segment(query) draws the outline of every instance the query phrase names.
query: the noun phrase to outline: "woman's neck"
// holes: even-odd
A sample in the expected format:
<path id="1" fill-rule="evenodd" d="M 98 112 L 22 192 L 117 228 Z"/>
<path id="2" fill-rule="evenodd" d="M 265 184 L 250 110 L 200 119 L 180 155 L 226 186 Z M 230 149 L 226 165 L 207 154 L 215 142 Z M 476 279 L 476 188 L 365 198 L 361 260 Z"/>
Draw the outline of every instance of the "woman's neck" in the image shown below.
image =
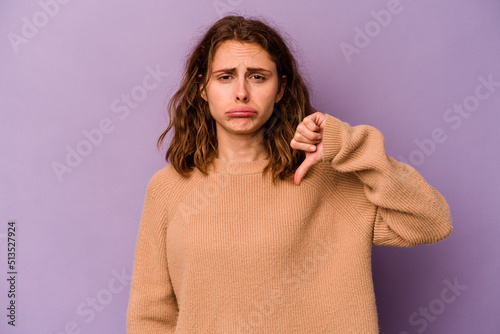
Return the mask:
<path id="1" fill-rule="evenodd" d="M 263 136 L 261 132 L 260 134 L 252 135 L 248 134 L 247 136 L 243 135 L 233 136 L 224 135 L 218 136 L 218 141 L 217 158 L 224 161 L 245 162 L 263 160 L 269 158 L 263 144 Z"/>
<path id="2" fill-rule="evenodd" d="M 266 152 L 263 149 L 262 151 L 250 150 L 242 151 L 244 150 L 233 150 L 226 148 L 222 148 L 219 146 L 217 154 L 217 158 L 221 160 L 227 161 L 240 162 L 247 162 L 268 159 Z"/>

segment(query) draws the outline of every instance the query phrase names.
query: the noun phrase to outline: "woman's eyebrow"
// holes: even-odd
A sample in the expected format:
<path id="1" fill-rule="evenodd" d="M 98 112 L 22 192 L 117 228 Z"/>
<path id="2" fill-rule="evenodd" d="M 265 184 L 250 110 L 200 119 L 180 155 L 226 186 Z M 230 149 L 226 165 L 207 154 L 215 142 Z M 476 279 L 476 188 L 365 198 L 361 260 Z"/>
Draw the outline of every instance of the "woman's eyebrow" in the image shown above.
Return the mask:
<path id="1" fill-rule="evenodd" d="M 262 68 L 247 68 L 247 71 L 250 72 L 265 72 L 272 73 L 272 72 L 266 69 Z"/>
<path id="2" fill-rule="evenodd" d="M 247 72 L 265 72 L 272 73 L 272 72 L 264 68 L 248 67 L 247 68 Z M 226 69 L 221 69 L 213 72 L 213 74 L 219 73 L 220 72 L 231 73 L 235 73 L 237 69 L 235 68 L 224 68 Z"/>

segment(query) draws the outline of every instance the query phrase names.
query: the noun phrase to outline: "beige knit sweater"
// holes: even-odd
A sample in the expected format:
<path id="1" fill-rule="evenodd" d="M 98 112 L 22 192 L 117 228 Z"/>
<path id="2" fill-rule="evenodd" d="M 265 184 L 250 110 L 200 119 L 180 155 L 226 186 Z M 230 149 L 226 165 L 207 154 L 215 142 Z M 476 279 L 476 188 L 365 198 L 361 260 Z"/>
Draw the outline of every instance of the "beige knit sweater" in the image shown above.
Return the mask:
<path id="1" fill-rule="evenodd" d="M 401 246 L 406 247 L 437 242 L 449 236 L 452 229 L 448 205 L 442 195 L 429 185 L 411 166 L 398 162 L 385 153 L 383 135 L 374 127 L 363 125 L 353 127 L 328 114 L 323 132 L 324 160 L 312 167 L 299 186 L 288 180 L 273 185 L 269 174 L 261 175 L 267 161 L 231 162 L 216 159 L 207 177 L 197 170 L 188 178 L 181 177 L 170 164 L 156 173 L 149 182 L 139 229 L 127 317 L 127 334 L 201 333 L 357 333 L 379 333 L 371 267 L 371 245 Z"/>

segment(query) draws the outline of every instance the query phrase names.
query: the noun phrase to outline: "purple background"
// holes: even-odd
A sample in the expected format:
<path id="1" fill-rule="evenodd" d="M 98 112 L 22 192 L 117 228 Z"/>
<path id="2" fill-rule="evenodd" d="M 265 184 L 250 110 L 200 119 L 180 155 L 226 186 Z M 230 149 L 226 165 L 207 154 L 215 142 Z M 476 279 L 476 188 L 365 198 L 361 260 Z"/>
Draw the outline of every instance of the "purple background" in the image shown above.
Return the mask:
<path id="1" fill-rule="evenodd" d="M 0 3 L 0 144 L 1 154 L 0 201 L 0 333 L 124 333 L 133 256 L 146 185 L 153 173 L 164 166 L 163 153 L 156 150 L 154 143 L 169 121 L 164 107 L 179 83 L 186 54 L 197 35 L 230 9 L 246 15 L 264 15 L 292 38 L 294 51 L 311 86 L 313 103 L 319 109 L 353 125 L 369 124 L 378 128 L 385 136 L 388 155 L 408 161 L 449 201 L 454 229 L 450 237 L 436 244 L 407 248 L 373 247 L 373 271 L 381 333 L 499 333 L 499 217 L 500 179 L 498 175 L 500 140 L 498 134 L 500 98 L 499 83 L 466 117 L 447 110 L 455 104 L 471 103 L 481 77 L 500 83 L 500 5 L 499 1 L 403 0 L 398 5 L 394 0 L 350 1 L 266 1 L 262 0 L 172 1 L 25 1 L 5 0 Z M 17 327 L 7 326 L 6 261 L 7 221 L 17 221 Z M 59 179 L 53 168 L 54 161 L 65 165 L 67 148 L 76 149 L 92 151 Z M 95 145 L 85 147 L 83 131 L 97 128 L 108 119 L 108 133 L 94 137 Z M 391 7 L 390 20 L 376 24 L 374 13 Z M 340 47 L 356 44 L 367 43 L 348 59 Z M 446 290 L 446 281 L 463 286 L 456 294 Z M 136 97 L 130 108 L 120 99 L 131 92 Z M 163 71 L 156 81 L 148 77 L 147 68 Z M 367 27 L 369 43 L 357 35 Z M 424 307 L 431 309 L 427 318 L 419 313 Z M 432 131 L 442 132 L 431 144 Z M 488 93 L 487 88 L 480 88 L 480 95 Z M 143 78 L 151 90 L 143 89 Z M 441 301 L 443 291 L 448 302 Z"/>

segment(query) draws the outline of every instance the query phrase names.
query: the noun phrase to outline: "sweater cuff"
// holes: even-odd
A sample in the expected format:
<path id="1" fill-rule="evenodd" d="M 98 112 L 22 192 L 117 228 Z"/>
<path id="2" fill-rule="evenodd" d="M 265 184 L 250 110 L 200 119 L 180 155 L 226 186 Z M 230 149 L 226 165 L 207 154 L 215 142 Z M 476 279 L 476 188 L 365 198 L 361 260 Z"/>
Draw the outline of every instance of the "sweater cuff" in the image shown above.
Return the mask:
<path id="1" fill-rule="evenodd" d="M 330 115 L 325 113 L 326 117 L 325 125 L 323 131 L 323 158 L 322 162 L 331 162 L 341 149 L 341 139 L 342 121 Z"/>

